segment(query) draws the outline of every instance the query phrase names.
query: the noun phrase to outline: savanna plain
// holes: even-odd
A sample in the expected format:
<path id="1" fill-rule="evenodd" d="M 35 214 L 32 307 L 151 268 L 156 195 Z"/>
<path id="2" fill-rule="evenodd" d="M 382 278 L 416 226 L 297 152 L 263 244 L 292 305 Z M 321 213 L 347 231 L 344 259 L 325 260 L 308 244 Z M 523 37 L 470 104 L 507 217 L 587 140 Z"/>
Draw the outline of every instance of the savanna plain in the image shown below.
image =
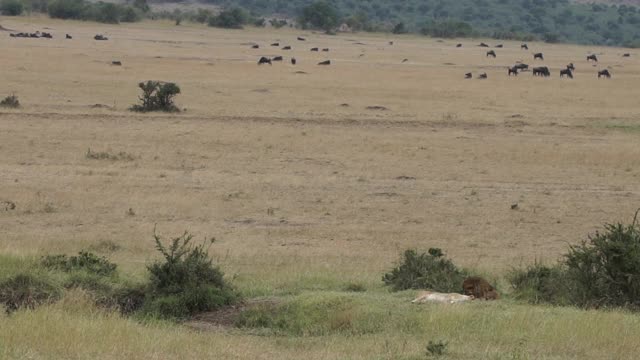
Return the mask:
<path id="1" fill-rule="evenodd" d="M 630 221 L 640 202 L 639 52 L 618 48 L 529 43 L 530 51 L 520 49 L 520 43 L 484 39 L 442 40 L 407 35 L 343 34 L 333 36 L 293 29 L 224 30 L 158 21 L 113 26 L 33 17 L 0 18 L 3 27 L 19 31 L 49 31 L 55 39 L 20 39 L 0 31 L 0 96 L 16 93 L 23 107 L 0 110 L 0 200 L 16 203 L 16 209 L 0 209 L 0 277 L 17 271 L 19 260 L 50 254 L 72 254 L 88 249 L 115 261 L 121 273 L 136 280 L 145 277 L 145 265 L 157 258 L 153 232 L 169 237 L 188 231 L 198 239 L 215 236 L 210 252 L 231 283 L 250 301 L 288 301 L 310 311 L 328 303 L 339 303 L 339 311 L 308 314 L 295 334 L 210 325 L 198 320 L 184 322 L 140 321 L 95 306 L 82 291 L 72 291 L 55 304 L 0 315 L 0 357 L 11 359 L 422 359 L 429 341 L 446 341 L 450 359 L 636 359 L 640 350 L 640 315 L 632 312 L 528 305 L 511 299 L 503 275 L 513 267 L 540 262 L 555 262 L 568 249 L 609 222 Z M 456 263 L 496 283 L 503 296 L 499 301 L 449 305 L 411 305 L 415 291 L 390 292 L 380 280 L 406 249 L 441 248 Z M 138 83 L 149 79 L 176 82 L 183 92 L 175 99 L 181 113 L 133 113 L 127 109 L 139 99 Z M 551 78 L 533 77 L 529 71 L 510 78 L 506 69 L 517 61 L 551 67 Z M 478 42 L 503 43 L 495 58 L 486 57 Z M 285 62 L 257 66 L 259 56 L 283 55 Z M 559 79 L 559 70 L 574 62 L 574 79 Z M 608 68 L 612 79 L 597 79 L 597 70 Z M 599 64 L 585 61 L 588 54 L 598 54 Z M 545 61 L 533 60 L 532 52 L 544 52 Z M 109 41 L 93 41 L 97 33 L 107 35 Z M 310 47 L 330 48 L 329 52 L 309 52 Z M 91 153 L 113 154 L 106 158 L 91 157 Z M 331 66 L 316 65 L 330 59 Z M 487 72 L 486 81 L 475 77 Z"/>

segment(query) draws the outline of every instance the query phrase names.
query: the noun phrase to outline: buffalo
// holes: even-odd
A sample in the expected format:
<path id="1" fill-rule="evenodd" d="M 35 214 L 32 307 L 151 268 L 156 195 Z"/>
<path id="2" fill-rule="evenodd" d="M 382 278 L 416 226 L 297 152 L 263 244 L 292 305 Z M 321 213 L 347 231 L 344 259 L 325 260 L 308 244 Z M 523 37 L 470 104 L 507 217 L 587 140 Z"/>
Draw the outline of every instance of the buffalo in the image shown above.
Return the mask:
<path id="1" fill-rule="evenodd" d="M 261 47 L 259 45 L 255 44 L 253 46 L 252 44 L 252 49 L 258 49 Z"/>
<path id="2" fill-rule="evenodd" d="M 542 67 L 536 67 L 532 69 L 532 72 L 534 76 L 539 76 L 548 77 L 551 75 L 549 70 L 548 67 L 544 66 Z"/>
<path id="3" fill-rule="evenodd" d="M 611 76 L 610 72 L 606 69 L 605 69 L 601 71 L 598 71 L 598 78 L 602 77 L 611 78 Z"/>
<path id="4" fill-rule="evenodd" d="M 326 60 L 326 61 L 319 62 L 318 65 L 330 65 L 331 63 L 331 61 L 330 60 Z"/>
<path id="5" fill-rule="evenodd" d="M 273 43 L 270 45 L 276 47 L 280 46 L 280 43 L 276 42 L 277 43 Z"/>
<path id="6" fill-rule="evenodd" d="M 486 44 L 482 42 L 483 43 L 481 43 L 477 46 L 482 47 L 488 47 L 490 46 Z"/>
<path id="7" fill-rule="evenodd" d="M 529 66 L 527 65 L 529 64 L 519 63 L 515 65 L 514 64 L 514 68 L 516 68 L 521 71 L 523 70 L 527 70 Z"/>
<path id="8" fill-rule="evenodd" d="M 472 73 L 466 73 L 465 75 L 465 79 L 471 79 L 472 77 Z"/>
<path id="9" fill-rule="evenodd" d="M 72 36 L 68 34 L 67 33 L 65 38 L 68 39 L 72 39 Z"/>
<path id="10" fill-rule="evenodd" d="M 302 41 L 306 41 L 306 39 L 302 37 L 297 37 L 297 40 Z"/>
<path id="11" fill-rule="evenodd" d="M 291 58 L 291 63 L 292 65 L 296 65 L 297 61 L 295 58 Z"/>
<path id="12" fill-rule="evenodd" d="M 512 74 L 516 76 L 518 75 L 518 67 L 516 66 L 512 66 L 514 67 L 508 68 L 508 75 L 511 76 Z"/>
<path id="13" fill-rule="evenodd" d="M 490 56 L 494 58 L 496 57 L 496 55 L 495 51 L 491 50 L 487 52 L 486 55 L 488 57 Z"/>
<path id="14" fill-rule="evenodd" d="M 283 57 L 281 56 L 277 56 L 273 58 L 272 57 L 272 61 L 283 61 Z"/>
<path id="15" fill-rule="evenodd" d="M 498 48 L 503 48 L 503 44 L 499 44 L 494 47 Z"/>
<path id="16" fill-rule="evenodd" d="M 463 44 L 459 43 L 455 46 L 458 48 L 462 47 L 462 45 Z"/>
<path id="17" fill-rule="evenodd" d="M 487 79 L 488 77 L 486 73 L 483 73 L 479 75 L 478 78 L 481 79 Z"/>
<path id="18" fill-rule="evenodd" d="M 112 65 L 117 66 L 122 66 L 122 62 L 120 61 L 112 61 Z"/>
<path id="19" fill-rule="evenodd" d="M 593 60 L 594 62 L 598 62 L 598 60 L 595 54 L 591 54 L 593 55 L 588 55 L 586 59 L 588 60 L 586 61 L 590 61 Z"/>
<path id="20" fill-rule="evenodd" d="M 567 68 L 568 69 L 561 70 L 560 73 L 560 78 L 564 77 L 565 76 L 569 77 L 569 78 L 573 79 L 573 75 L 571 69 Z"/>
<path id="21" fill-rule="evenodd" d="M 329 48 L 323 48 L 322 51 L 325 52 L 329 52 Z"/>
<path id="22" fill-rule="evenodd" d="M 402 60 L 402 63 L 404 63 L 408 62 L 408 59 L 406 58 Z"/>
<path id="23" fill-rule="evenodd" d="M 53 37 L 50 33 L 44 32 L 42 34 L 41 32 L 41 37 L 44 38 L 52 39 Z"/>
<path id="24" fill-rule="evenodd" d="M 521 49 L 526 50 L 528 50 L 529 49 L 527 44 L 525 43 L 523 44 L 521 44 Z"/>
<path id="25" fill-rule="evenodd" d="M 532 56 L 534 56 L 534 60 L 538 59 L 543 60 L 544 60 L 543 53 L 536 53 Z"/>
<path id="26" fill-rule="evenodd" d="M 98 41 L 104 41 L 108 40 L 108 38 L 100 34 L 98 34 L 94 36 L 94 39 Z"/>
<path id="27" fill-rule="evenodd" d="M 631 56 L 630 53 L 626 53 L 621 56 L 625 57 L 630 57 Z"/>
<path id="28" fill-rule="evenodd" d="M 319 51 L 319 48 L 315 47 L 313 49 L 312 47 L 310 51 L 315 52 Z"/>
<path id="29" fill-rule="evenodd" d="M 281 49 L 284 50 L 291 50 L 292 49 L 291 46 L 285 46 Z"/>
<path id="30" fill-rule="evenodd" d="M 272 60 L 266 57 L 261 57 L 258 62 L 258 66 L 259 65 L 267 64 L 272 65 Z"/>
<path id="31" fill-rule="evenodd" d="M 573 63 L 569 63 L 566 67 L 568 70 L 575 71 L 575 67 Z"/>

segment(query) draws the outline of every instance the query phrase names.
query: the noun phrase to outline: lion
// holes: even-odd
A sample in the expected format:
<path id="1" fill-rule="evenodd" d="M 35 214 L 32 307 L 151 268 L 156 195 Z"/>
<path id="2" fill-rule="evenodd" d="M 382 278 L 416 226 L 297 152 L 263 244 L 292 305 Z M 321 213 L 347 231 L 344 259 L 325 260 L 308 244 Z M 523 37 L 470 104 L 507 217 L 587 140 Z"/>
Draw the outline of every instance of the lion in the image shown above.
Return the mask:
<path id="1" fill-rule="evenodd" d="M 499 299 L 499 295 L 495 288 L 491 285 L 484 279 L 480 277 L 470 277 L 465 279 L 462 285 L 464 295 L 472 296 L 476 299 L 495 300 Z"/>

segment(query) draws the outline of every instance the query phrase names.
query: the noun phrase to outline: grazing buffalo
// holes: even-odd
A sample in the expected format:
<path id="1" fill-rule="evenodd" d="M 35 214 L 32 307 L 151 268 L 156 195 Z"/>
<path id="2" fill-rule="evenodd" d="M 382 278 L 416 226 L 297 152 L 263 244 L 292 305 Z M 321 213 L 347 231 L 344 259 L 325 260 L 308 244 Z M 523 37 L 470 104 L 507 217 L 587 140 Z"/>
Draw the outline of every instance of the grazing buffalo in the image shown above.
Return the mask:
<path id="1" fill-rule="evenodd" d="M 523 44 L 521 44 L 521 49 L 526 50 L 528 50 L 529 49 L 527 44 L 525 43 Z"/>
<path id="2" fill-rule="evenodd" d="M 586 61 L 591 61 L 598 62 L 597 56 L 594 54 L 590 55 L 588 55 L 586 59 L 588 60 Z"/>
<path id="3" fill-rule="evenodd" d="M 404 63 L 408 62 L 408 59 L 406 58 L 402 60 L 402 63 Z"/>
<path id="4" fill-rule="evenodd" d="M 630 57 L 631 56 L 630 53 L 626 53 L 621 56 L 625 57 Z"/>
<path id="5" fill-rule="evenodd" d="M 441 293 L 428 291 L 424 291 L 419 293 L 412 303 L 424 303 L 428 302 L 443 303 L 451 304 L 469 301 L 473 300 L 475 298 L 472 296 L 464 295 L 456 293 Z"/>
<path id="6" fill-rule="evenodd" d="M 564 77 L 565 76 L 569 77 L 569 78 L 573 79 L 573 75 L 571 69 L 567 68 L 568 69 L 561 70 L 560 73 L 560 78 Z"/>
<path id="7" fill-rule="evenodd" d="M 329 52 L 329 48 L 323 48 L 322 51 L 325 52 Z"/>
<path id="8" fill-rule="evenodd" d="M 394 42 L 393 41 L 389 41 L 389 45 L 394 45 Z"/>
<path id="9" fill-rule="evenodd" d="M 519 64 L 514 65 L 514 68 L 516 68 L 521 71 L 523 70 L 527 70 L 529 66 L 528 64 L 521 63 L 517 63 Z"/>
<path id="10" fill-rule="evenodd" d="M 292 49 L 291 46 L 285 46 L 281 49 L 284 50 L 291 50 Z"/>
<path id="11" fill-rule="evenodd" d="M 513 74 L 515 76 L 519 75 L 518 74 L 518 67 L 516 66 L 512 66 L 514 67 L 508 68 L 508 75 L 511 76 Z"/>
<path id="12" fill-rule="evenodd" d="M 292 65 L 296 65 L 297 61 L 295 58 L 291 58 L 291 63 Z"/>
<path id="13" fill-rule="evenodd" d="M 569 70 L 574 71 L 575 71 L 575 67 L 573 63 L 569 63 L 566 68 Z"/>
<path id="14" fill-rule="evenodd" d="M 455 46 L 458 48 L 462 47 L 462 45 L 463 44 L 459 43 Z"/>
<path id="15" fill-rule="evenodd" d="M 98 41 L 104 41 L 108 40 L 108 38 L 100 34 L 98 34 L 94 36 L 94 39 Z"/>
<path id="16" fill-rule="evenodd" d="M 465 79 L 471 79 L 472 77 L 472 73 L 466 73 L 465 75 Z"/>
<path id="17" fill-rule="evenodd" d="M 551 75 L 549 70 L 548 67 L 544 66 L 545 67 L 536 67 L 532 69 L 533 75 L 535 76 L 539 76 L 548 77 Z"/>
<path id="18" fill-rule="evenodd" d="M 538 59 L 543 60 L 544 60 L 543 53 L 536 53 L 532 56 L 534 56 L 534 60 Z"/>
<path id="19" fill-rule="evenodd" d="M 482 42 L 483 43 L 481 43 L 477 46 L 482 47 L 488 47 L 490 46 L 486 44 Z"/>
<path id="20" fill-rule="evenodd" d="M 122 62 L 120 61 L 112 61 L 112 65 L 117 66 L 122 66 Z"/>
<path id="21" fill-rule="evenodd" d="M 602 77 L 611 78 L 611 76 L 610 72 L 606 69 L 605 69 L 601 71 L 598 71 L 598 78 Z"/>
<path id="22" fill-rule="evenodd" d="M 280 43 L 276 42 L 277 43 L 273 43 L 270 45 L 276 47 L 280 46 Z"/>
<path id="23" fill-rule="evenodd" d="M 67 33 L 65 38 L 68 39 L 72 39 L 72 36 L 68 34 Z"/>
<path id="24" fill-rule="evenodd" d="M 283 57 L 281 56 L 277 56 L 273 58 L 272 57 L 272 61 L 283 61 Z"/>
<path id="25" fill-rule="evenodd" d="M 330 60 L 326 60 L 326 61 L 319 62 L 318 65 L 330 65 L 331 63 L 331 61 Z"/>
<path id="26" fill-rule="evenodd" d="M 478 78 L 481 79 L 487 79 L 488 77 L 486 73 L 483 73 L 479 75 Z"/>
<path id="27" fill-rule="evenodd" d="M 53 37 L 50 33 L 44 32 L 42 34 L 41 32 L 41 37 L 44 38 L 52 39 Z"/>
<path id="28" fill-rule="evenodd" d="M 486 55 L 488 57 L 490 56 L 494 58 L 496 57 L 496 55 L 495 51 L 491 50 L 487 52 Z"/>
<path id="29" fill-rule="evenodd" d="M 266 57 L 261 57 L 258 62 L 258 66 L 259 65 L 267 64 L 272 65 L 272 60 Z"/>
<path id="30" fill-rule="evenodd" d="M 319 51 L 319 48 L 315 47 L 313 49 L 312 47 L 310 51 L 315 52 Z"/>
<path id="31" fill-rule="evenodd" d="M 261 47 L 259 45 L 255 44 L 251 46 L 253 47 L 251 48 L 255 49 L 259 49 Z"/>
<path id="32" fill-rule="evenodd" d="M 499 44 L 494 47 L 498 48 L 503 48 L 503 44 Z"/>
<path id="33" fill-rule="evenodd" d="M 297 40 L 302 41 L 306 41 L 306 39 L 302 37 L 297 37 Z"/>

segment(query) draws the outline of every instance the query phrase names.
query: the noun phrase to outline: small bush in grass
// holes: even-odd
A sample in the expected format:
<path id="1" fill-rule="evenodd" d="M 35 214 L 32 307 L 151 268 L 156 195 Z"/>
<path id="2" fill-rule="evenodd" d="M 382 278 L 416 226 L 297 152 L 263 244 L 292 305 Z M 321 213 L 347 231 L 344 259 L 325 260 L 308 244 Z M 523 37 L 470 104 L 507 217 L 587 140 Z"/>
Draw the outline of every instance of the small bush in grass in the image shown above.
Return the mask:
<path id="1" fill-rule="evenodd" d="M 109 276 L 115 273 L 117 265 L 111 262 L 104 257 L 100 257 L 92 253 L 81 251 L 78 256 L 54 255 L 47 255 L 42 258 L 41 263 L 45 268 L 59 270 L 67 272 L 80 270 L 84 270 L 89 273 L 106 276 Z"/>
<path id="2" fill-rule="evenodd" d="M 175 83 L 156 81 L 147 81 L 138 84 L 143 93 L 139 98 L 142 104 L 134 105 L 130 108 L 131 111 L 146 112 L 156 111 L 173 112 L 179 112 L 178 108 L 174 103 L 174 99 L 181 91 L 179 87 Z"/>
<path id="3" fill-rule="evenodd" d="M 446 355 L 447 351 L 448 342 L 442 341 L 429 341 L 426 348 L 427 352 L 427 356 L 439 356 Z"/>
<path id="4" fill-rule="evenodd" d="M 215 242 L 213 238 L 207 243 L 195 245 L 191 243 L 193 236 L 186 232 L 181 236 L 172 239 L 169 246 L 165 246 L 158 235 L 154 234 L 157 249 L 162 255 L 164 259 L 148 266 L 151 279 L 143 310 L 147 314 L 165 318 L 180 318 L 200 312 L 214 310 L 223 306 L 231 304 L 238 300 L 238 295 L 224 280 L 222 271 L 215 265 L 208 254 L 209 246 Z"/>
<path id="5" fill-rule="evenodd" d="M 511 271 L 507 277 L 513 289 L 513 294 L 515 298 L 527 301 L 533 304 L 547 303 L 557 305 L 567 305 L 571 304 L 571 290 L 574 287 L 565 267 L 561 265 L 547 266 L 537 263 L 524 269 L 516 269 Z"/>
<path id="6" fill-rule="evenodd" d="M 1 101 L 0 102 L 0 107 L 15 108 L 16 108 L 20 107 L 20 103 L 17 96 L 14 94 L 11 95 L 6 97 Z"/>
<path id="7" fill-rule="evenodd" d="M 442 250 L 436 248 L 432 248 L 426 253 L 419 253 L 415 250 L 406 250 L 401 264 L 388 273 L 384 274 L 383 279 L 384 283 L 389 286 L 395 291 L 410 289 L 428 289 L 440 292 L 460 292 L 462 283 L 468 275 L 467 272 L 459 268 L 450 260 L 446 258 Z"/>
<path id="8" fill-rule="evenodd" d="M 37 275 L 26 273 L 21 273 L 7 279 L 0 283 L 0 304 L 4 305 L 6 312 L 12 312 L 21 308 L 28 308 L 32 309 L 42 304 L 52 302 L 56 300 L 60 297 L 61 293 L 60 289 L 50 280 L 42 275 Z"/>

